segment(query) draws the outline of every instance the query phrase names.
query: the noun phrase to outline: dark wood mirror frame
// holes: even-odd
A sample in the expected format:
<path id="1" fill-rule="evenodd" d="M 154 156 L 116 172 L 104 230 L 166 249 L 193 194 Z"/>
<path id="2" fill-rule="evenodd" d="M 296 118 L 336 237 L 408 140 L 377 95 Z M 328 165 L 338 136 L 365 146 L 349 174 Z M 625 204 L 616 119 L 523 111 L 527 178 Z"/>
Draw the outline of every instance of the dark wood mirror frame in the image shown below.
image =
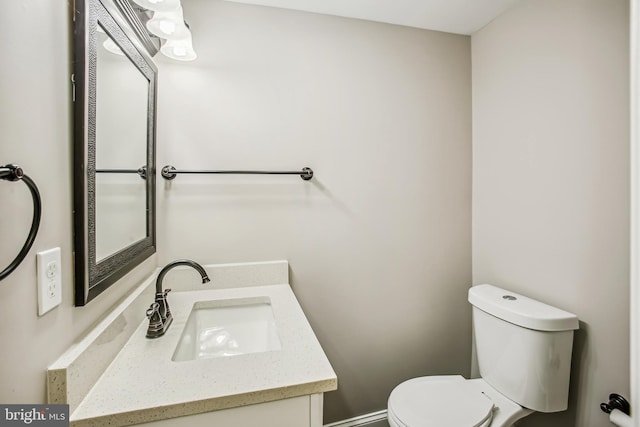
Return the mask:
<path id="1" fill-rule="evenodd" d="M 141 24 L 125 14 L 120 15 L 114 5 L 124 12 L 123 8 L 130 7 L 126 0 L 115 0 L 115 4 L 107 0 L 75 0 L 73 14 L 74 33 L 73 84 L 74 120 L 74 236 L 75 292 L 75 305 L 83 306 L 112 285 L 156 251 L 155 206 L 155 151 L 157 68 L 145 49 L 149 49 L 138 33 Z M 105 30 L 135 67 L 144 75 L 148 82 L 146 169 L 146 237 L 100 260 L 96 261 L 96 157 L 96 92 L 97 60 L 97 30 L 98 24 Z M 123 99 L 123 105 L 128 101 Z"/>

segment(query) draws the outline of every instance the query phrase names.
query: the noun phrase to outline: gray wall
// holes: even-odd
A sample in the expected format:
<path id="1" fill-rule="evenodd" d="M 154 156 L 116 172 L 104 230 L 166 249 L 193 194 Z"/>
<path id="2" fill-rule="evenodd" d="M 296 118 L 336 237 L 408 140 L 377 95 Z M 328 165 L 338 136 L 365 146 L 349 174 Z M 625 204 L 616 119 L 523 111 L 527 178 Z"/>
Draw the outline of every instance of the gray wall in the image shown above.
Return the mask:
<path id="1" fill-rule="evenodd" d="M 526 0 L 472 36 L 473 96 L 473 283 L 487 282 L 502 286 L 576 313 L 581 320 L 575 343 L 569 412 L 553 415 L 534 414 L 523 422 L 522 426 L 610 426 L 607 419 L 597 405 L 613 391 L 629 395 L 629 139 L 628 2 L 623 0 Z"/>
<path id="2" fill-rule="evenodd" d="M 71 130 L 70 43 L 71 27 L 69 5 L 66 0 L 23 0 L 0 2 L 0 39 L 12 41 L 5 44 L 3 65 L 0 69 L 0 164 L 19 163 L 38 186 L 42 197 L 42 219 L 38 235 L 28 257 L 12 275 L 0 282 L 0 338 L 2 342 L 0 361 L 0 403 L 40 403 L 45 401 L 45 373 L 48 365 L 54 361 L 140 279 L 155 269 L 155 257 L 84 308 L 73 307 Z M 32 213 L 31 196 L 25 184 L 0 181 L 0 205 L 3 209 L 0 225 L 0 268 L 4 269 L 15 257 L 24 242 L 31 223 Z M 41 317 L 37 316 L 36 252 L 61 246 L 62 258 L 62 305 Z"/>
<path id="3" fill-rule="evenodd" d="M 326 423 L 385 408 L 389 392 L 399 382 L 418 375 L 469 373 L 470 347 L 470 310 L 465 295 L 471 281 L 471 105 L 470 38 L 397 26 L 210 0 L 190 0 L 183 2 L 199 57 L 194 63 L 182 64 L 160 60 L 158 151 L 159 166 L 169 162 L 179 168 L 293 169 L 311 165 L 317 176 L 308 183 L 297 177 L 178 176 L 171 184 L 159 183 L 159 259 L 162 264 L 177 257 L 190 257 L 207 263 L 283 259 L 290 260 L 292 285 L 339 378 L 339 391 L 326 395 Z"/>
<path id="4" fill-rule="evenodd" d="M 523 425 L 608 426 L 596 405 L 612 390 L 628 394 L 628 214 L 627 3 L 619 0 L 528 1 L 498 19 L 470 38 L 372 23 L 200 0 L 185 4 L 201 59 L 192 64 L 160 64 L 159 165 L 170 162 L 180 167 L 315 168 L 318 178 L 308 184 L 289 178 L 178 177 L 170 186 L 159 180 L 160 264 L 183 255 L 211 263 L 287 258 L 291 261 L 293 286 L 339 376 L 340 391 L 327 396 L 327 422 L 385 408 L 389 390 L 411 376 L 450 373 L 468 374 L 470 319 L 465 293 L 471 278 L 470 240 L 470 60 L 473 56 L 474 160 L 473 283 L 492 282 L 575 312 L 582 320 L 576 343 L 569 412 L 552 416 L 534 415 Z M 0 336 L 4 343 L 0 365 L 0 403 L 43 402 L 45 369 L 137 281 L 131 277 L 83 309 L 72 307 L 70 53 L 68 2 L 64 0 L 25 0 L 0 3 L 0 34 L 6 41 L 6 66 L 0 70 L 0 163 L 19 162 L 39 185 L 44 205 L 41 230 L 30 255 L 16 273 L 0 283 Z M 0 199 L 16 213 L 1 219 L 0 265 L 7 265 L 21 246 L 30 222 L 31 202 L 24 184 L 0 182 Z M 35 251 L 61 246 L 64 278 L 62 306 L 38 319 L 36 299 Z M 136 275 L 145 276 L 156 266 L 154 257 Z"/>

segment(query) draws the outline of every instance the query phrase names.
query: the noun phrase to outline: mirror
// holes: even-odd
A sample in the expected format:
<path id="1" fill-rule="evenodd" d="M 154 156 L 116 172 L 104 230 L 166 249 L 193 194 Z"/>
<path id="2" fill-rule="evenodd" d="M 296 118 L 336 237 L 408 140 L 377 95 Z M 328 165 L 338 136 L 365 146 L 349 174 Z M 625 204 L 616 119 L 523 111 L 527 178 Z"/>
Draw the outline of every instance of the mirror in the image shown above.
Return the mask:
<path id="1" fill-rule="evenodd" d="M 133 65 L 99 23 L 98 28 L 97 68 L 99 75 L 96 81 L 96 130 L 95 161 L 96 165 L 95 186 L 95 230 L 96 262 L 100 262 L 121 249 L 146 238 L 146 181 L 137 175 L 137 170 L 146 164 L 146 152 L 148 81 Z M 122 107 L 120 105 L 123 99 L 129 101 Z"/>
<path id="2" fill-rule="evenodd" d="M 74 209 L 75 305 L 84 305 L 105 290 L 155 251 L 155 108 L 157 68 L 133 28 L 139 28 L 139 21 L 115 9 L 116 4 L 122 11 L 126 0 L 77 0 L 74 15 Z"/>

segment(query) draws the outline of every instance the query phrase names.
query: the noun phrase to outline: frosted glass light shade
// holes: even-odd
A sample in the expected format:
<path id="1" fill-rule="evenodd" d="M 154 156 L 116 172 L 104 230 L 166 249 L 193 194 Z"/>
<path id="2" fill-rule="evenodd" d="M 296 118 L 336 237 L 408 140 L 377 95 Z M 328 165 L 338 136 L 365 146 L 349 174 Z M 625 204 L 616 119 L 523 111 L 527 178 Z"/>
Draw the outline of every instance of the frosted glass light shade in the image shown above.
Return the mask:
<path id="1" fill-rule="evenodd" d="M 157 12 L 166 12 L 174 10 L 180 6 L 180 0 L 132 0 L 137 4 L 142 7 L 149 10 Z"/>
<path id="2" fill-rule="evenodd" d="M 187 61 L 191 61 L 197 59 L 197 55 L 194 50 L 192 44 L 192 39 L 191 34 L 187 29 L 188 36 L 182 39 L 178 40 L 167 40 L 165 44 L 161 47 L 161 51 L 164 55 L 168 57 L 176 60 Z"/>
<path id="3" fill-rule="evenodd" d="M 146 24 L 148 31 L 161 38 L 172 40 L 182 39 L 187 37 L 189 32 L 184 23 L 182 8 L 181 7 L 169 12 L 155 12 L 152 18 Z"/>

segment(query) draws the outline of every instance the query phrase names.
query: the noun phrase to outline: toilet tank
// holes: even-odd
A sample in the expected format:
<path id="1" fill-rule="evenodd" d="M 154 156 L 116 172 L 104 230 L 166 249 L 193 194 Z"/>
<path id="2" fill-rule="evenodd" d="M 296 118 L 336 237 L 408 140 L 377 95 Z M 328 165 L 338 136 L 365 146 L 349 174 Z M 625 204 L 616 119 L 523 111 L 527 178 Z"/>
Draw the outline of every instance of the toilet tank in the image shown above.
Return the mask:
<path id="1" fill-rule="evenodd" d="M 578 329 L 578 320 L 575 315 L 515 293 L 487 284 L 472 286 L 469 292 L 468 300 L 473 306 L 473 328 L 480 375 L 489 384 L 508 398 L 526 408 L 541 412 L 555 412 L 567 409 L 573 336 L 573 331 Z"/>

